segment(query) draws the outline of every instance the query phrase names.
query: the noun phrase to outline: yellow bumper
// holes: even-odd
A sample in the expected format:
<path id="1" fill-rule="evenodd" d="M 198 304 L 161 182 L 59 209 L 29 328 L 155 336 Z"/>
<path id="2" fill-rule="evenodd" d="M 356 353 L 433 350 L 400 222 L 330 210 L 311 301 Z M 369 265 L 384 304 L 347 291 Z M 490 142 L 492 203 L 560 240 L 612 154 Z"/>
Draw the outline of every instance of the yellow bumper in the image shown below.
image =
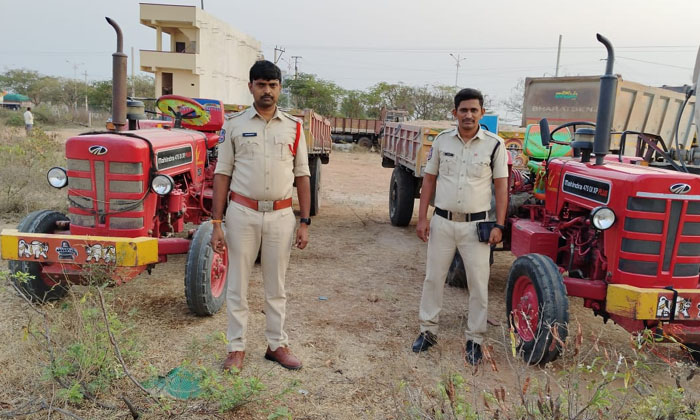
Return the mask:
<path id="1" fill-rule="evenodd" d="M 670 319 L 674 293 L 669 290 L 653 288 L 640 288 L 628 285 L 607 285 L 606 311 L 613 314 L 636 320 L 666 320 Z M 700 289 L 678 289 L 675 308 L 675 320 L 686 320 L 691 321 L 700 320 Z"/>
<path id="2" fill-rule="evenodd" d="M 158 262 L 158 242 L 156 238 L 145 237 L 133 238 L 55 234 L 25 233 L 19 232 L 15 229 L 3 229 L 0 233 L 1 257 L 6 260 L 17 260 L 47 263 L 78 264 L 108 264 L 120 267 L 137 267 Z"/>

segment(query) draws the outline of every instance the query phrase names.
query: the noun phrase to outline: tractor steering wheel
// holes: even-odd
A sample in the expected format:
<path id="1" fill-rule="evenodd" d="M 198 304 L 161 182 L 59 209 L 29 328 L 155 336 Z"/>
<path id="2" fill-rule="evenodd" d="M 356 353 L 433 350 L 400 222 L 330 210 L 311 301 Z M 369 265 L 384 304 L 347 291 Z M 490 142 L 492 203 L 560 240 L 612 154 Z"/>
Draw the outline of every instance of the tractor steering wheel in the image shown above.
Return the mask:
<path id="1" fill-rule="evenodd" d="M 596 127 L 595 123 L 584 121 L 572 121 L 574 122 L 569 122 L 561 125 L 552 130 L 550 134 L 550 143 L 559 145 L 570 146 L 571 140 L 567 141 L 559 141 L 554 139 L 554 134 L 563 129 L 573 126 L 574 127 L 573 131 L 575 135 L 576 126 L 587 126 Z"/>
<path id="2" fill-rule="evenodd" d="M 207 124 L 210 119 L 209 113 L 197 102 L 189 98 L 177 95 L 163 95 L 156 102 L 156 106 L 162 113 L 175 119 L 174 128 L 181 128 L 181 120 L 188 120 L 186 124 L 199 127 Z"/>

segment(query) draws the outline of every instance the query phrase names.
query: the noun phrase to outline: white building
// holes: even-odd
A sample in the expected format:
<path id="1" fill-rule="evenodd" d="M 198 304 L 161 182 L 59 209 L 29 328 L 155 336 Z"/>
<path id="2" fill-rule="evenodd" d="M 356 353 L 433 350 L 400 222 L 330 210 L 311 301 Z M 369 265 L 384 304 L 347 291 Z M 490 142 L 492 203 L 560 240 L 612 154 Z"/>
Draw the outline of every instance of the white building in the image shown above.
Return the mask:
<path id="1" fill-rule="evenodd" d="M 140 3 L 140 23 L 156 30 L 156 43 L 155 50 L 140 50 L 140 67 L 142 71 L 154 73 L 155 77 L 156 97 L 166 94 L 175 94 L 190 97 L 218 99 L 227 104 L 249 105 L 253 102 L 247 86 L 249 79 L 249 70 L 255 61 L 262 58 L 261 43 L 255 39 L 234 29 L 222 21 L 194 6 L 186 6 Z M 163 32 L 169 35 L 169 45 L 163 45 Z"/>

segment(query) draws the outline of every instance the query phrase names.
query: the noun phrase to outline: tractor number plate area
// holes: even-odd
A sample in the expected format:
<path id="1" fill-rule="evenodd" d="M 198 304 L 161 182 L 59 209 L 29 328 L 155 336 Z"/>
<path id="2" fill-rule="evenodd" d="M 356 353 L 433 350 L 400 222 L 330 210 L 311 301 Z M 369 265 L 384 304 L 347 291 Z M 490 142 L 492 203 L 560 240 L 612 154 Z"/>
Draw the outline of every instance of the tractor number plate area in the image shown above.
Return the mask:
<path id="1" fill-rule="evenodd" d="M 158 262 L 158 242 L 156 238 L 145 237 L 137 238 L 130 238 L 31 233 L 19 232 L 15 229 L 5 229 L 0 233 L 2 258 L 6 260 L 18 260 L 45 263 L 84 264 L 108 264 L 120 267 L 136 267 Z"/>
<path id="2" fill-rule="evenodd" d="M 635 320 L 671 320 L 671 311 L 674 311 L 674 319 L 680 321 L 700 321 L 700 289 L 683 289 L 671 290 L 651 288 L 640 288 L 628 285 L 614 284 L 616 285 L 608 285 L 606 307 L 607 312 Z M 675 308 L 673 303 L 675 293 Z"/>

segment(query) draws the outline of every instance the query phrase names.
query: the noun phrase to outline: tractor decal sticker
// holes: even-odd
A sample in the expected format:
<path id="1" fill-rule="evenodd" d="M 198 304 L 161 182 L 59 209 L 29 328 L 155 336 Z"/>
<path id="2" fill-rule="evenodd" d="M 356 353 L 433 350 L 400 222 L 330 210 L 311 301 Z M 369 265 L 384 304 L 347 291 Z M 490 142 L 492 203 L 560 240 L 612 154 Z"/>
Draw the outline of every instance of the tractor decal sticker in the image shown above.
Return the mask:
<path id="1" fill-rule="evenodd" d="M 158 170 L 166 169 L 183 165 L 190 164 L 193 160 L 192 145 L 187 145 L 171 149 L 158 151 L 156 157 L 156 165 Z"/>
<path id="2" fill-rule="evenodd" d="M 87 255 L 86 262 L 100 262 L 100 260 L 106 263 L 116 262 L 116 251 L 115 246 L 111 245 L 104 246 L 101 244 L 95 244 L 93 245 L 86 245 L 85 250 Z"/>
<path id="3" fill-rule="evenodd" d="M 574 195 L 593 201 L 604 204 L 608 203 L 610 195 L 611 185 L 609 182 L 600 180 L 593 179 L 576 175 L 570 173 L 566 173 L 563 179 L 562 190 L 570 194 Z"/>
<path id="4" fill-rule="evenodd" d="M 225 129 L 221 129 L 220 132 L 219 138 L 218 139 L 218 143 L 223 143 L 225 141 L 225 137 L 226 133 Z"/>
<path id="5" fill-rule="evenodd" d="M 55 248 L 59 259 L 69 260 L 73 260 L 78 255 L 78 251 L 70 245 L 69 241 L 62 241 L 60 246 Z"/>
<path id="6" fill-rule="evenodd" d="M 690 309 L 692 308 L 692 299 L 678 296 L 676 300 L 675 316 L 681 315 L 684 319 L 691 319 Z M 656 316 L 658 318 L 669 318 L 670 315 L 672 299 L 665 296 L 659 296 L 657 305 Z M 698 310 L 700 313 L 700 304 L 697 304 Z"/>
<path id="7" fill-rule="evenodd" d="M 23 238 L 18 241 L 18 257 L 24 257 L 38 259 L 42 258 L 47 260 L 47 253 L 49 249 L 48 243 L 35 240 L 30 242 L 26 242 Z"/>

